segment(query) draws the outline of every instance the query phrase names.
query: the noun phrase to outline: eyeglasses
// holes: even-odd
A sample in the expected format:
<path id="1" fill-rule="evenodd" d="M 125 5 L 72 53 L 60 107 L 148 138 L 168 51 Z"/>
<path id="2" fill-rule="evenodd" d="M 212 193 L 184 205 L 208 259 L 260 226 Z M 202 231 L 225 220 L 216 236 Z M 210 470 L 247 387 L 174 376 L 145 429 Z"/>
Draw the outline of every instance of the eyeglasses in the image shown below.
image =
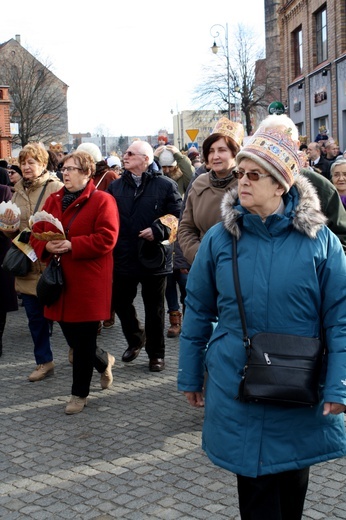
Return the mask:
<path id="1" fill-rule="evenodd" d="M 66 172 L 71 172 L 75 170 L 79 170 L 82 171 L 82 168 L 80 168 L 72 166 L 67 166 L 69 167 L 62 167 L 60 171 L 63 173 Z"/>
<path id="2" fill-rule="evenodd" d="M 333 173 L 332 176 L 333 178 L 337 178 L 346 177 L 346 172 L 339 172 L 341 173 L 336 172 L 338 173 Z"/>
<path id="3" fill-rule="evenodd" d="M 255 171 L 253 172 L 245 172 L 237 170 L 233 170 L 233 174 L 236 179 L 241 179 L 246 175 L 249 180 L 252 181 L 257 181 L 261 178 L 270 177 L 270 174 L 263 174 Z"/>
<path id="4" fill-rule="evenodd" d="M 146 156 L 146 154 L 136 153 L 135 153 L 130 150 L 128 152 L 127 150 L 124 154 L 124 156 L 127 155 L 130 157 L 137 155 L 142 156 Z"/>

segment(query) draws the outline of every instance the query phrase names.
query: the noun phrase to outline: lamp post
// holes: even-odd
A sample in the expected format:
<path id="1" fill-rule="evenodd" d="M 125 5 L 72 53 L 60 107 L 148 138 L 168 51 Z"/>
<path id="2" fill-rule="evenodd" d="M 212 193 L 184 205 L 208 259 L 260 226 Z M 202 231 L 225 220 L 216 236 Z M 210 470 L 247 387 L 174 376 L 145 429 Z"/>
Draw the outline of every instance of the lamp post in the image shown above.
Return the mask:
<path id="1" fill-rule="evenodd" d="M 220 32 L 217 28 L 223 29 L 225 36 L 225 42 L 224 47 L 227 66 L 227 93 L 228 115 L 228 119 L 231 119 L 231 111 L 230 94 L 231 96 L 230 87 L 230 63 L 229 56 L 228 33 L 228 25 L 226 22 L 225 26 L 219 24 L 215 24 L 211 27 L 210 32 L 211 36 L 215 39 L 213 45 L 211 49 L 214 54 L 218 54 L 219 47 L 216 43 L 216 39 L 220 36 Z"/>
<path id="2" fill-rule="evenodd" d="M 240 91 L 240 87 L 237 85 L 235 85 L 234 90 L 234 97 L 235 121 L 238 122 L 242 122 L 238 120 L 242 119 L 241 118 L 241 106 L 239 112 L 238 109 L 238 100 L 237 93 L 238 95 Z"/>

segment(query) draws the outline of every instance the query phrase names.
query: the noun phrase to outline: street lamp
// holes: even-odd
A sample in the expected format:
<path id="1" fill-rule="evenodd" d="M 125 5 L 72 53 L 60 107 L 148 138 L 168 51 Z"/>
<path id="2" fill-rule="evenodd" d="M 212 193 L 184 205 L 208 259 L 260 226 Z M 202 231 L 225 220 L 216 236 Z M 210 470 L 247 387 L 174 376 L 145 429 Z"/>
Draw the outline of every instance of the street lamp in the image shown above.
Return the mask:
<path id="1" fill-rule="evenodd" d="M 230 94 L 231 96 L 230 87 L 230 63 L 229 56 L 228 33 L 228 23 L 224 26 L 220 24 L 215 24 L 211 27 L 210 32 L 211 36 L 214 38 L 214 42 L 211 48 L 213 54 L 218 54 L 219 47 L 216 43 L 216 39 L 220 36 L 220 32 L 217 28 L 223 29 L 225 36 L 225 44 L 224 46 L 227 65 L 227 93 L 228 115 L 228 119 L 231 119 L 231 111 Z"/>

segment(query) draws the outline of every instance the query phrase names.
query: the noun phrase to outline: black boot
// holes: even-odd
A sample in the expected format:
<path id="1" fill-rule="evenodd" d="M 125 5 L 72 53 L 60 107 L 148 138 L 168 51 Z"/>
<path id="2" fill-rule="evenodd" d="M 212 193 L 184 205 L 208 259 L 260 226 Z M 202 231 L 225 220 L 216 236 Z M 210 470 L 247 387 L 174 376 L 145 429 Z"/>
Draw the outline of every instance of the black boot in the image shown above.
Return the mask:
<path id="1" fill-rule="evenodd" d="M 2 342 L 3 334 L 5 328 L 6 320 L 6 312 L 0 312 L 0 356 L 2 356 L 2 350 L 3 346 Z"/>

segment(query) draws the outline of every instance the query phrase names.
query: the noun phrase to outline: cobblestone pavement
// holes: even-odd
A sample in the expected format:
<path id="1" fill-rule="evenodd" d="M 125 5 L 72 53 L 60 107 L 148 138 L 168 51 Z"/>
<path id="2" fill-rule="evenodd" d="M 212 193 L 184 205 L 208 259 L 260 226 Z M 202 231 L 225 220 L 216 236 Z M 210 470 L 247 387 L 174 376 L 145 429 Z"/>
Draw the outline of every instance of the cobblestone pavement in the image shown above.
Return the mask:
<path id="1" fill-rule="evenodd" d="M 237 498 L 234 475 L 211 464 L 200 448 L 203 411 L 191 408 L 176 388 L 178 339 L 167 339 L 166 370 L 161 373 L 149 373 L 145 351 L 131 364 L 123 364 L 120 359 L 126 345 L 118 323 L 111 329 L 103 330 L 98 345 L 115 355 L 114 384 L 109 390 L 101 391 L 99 373 L 94 373 L 88 405 L 80 415 L 66 416 L 63 409 L 69 398 L 72 374 L 67 356 L 68 350 L 58 325 L 54 324 L 52 340 L 56 365 L 55 374 L 42 382 L 30 383 L 26 379 L 34 368 L 31 339 L 29 334 L 24 310 L 21 306 L 18 312 L 9 314 L 4 337 L 4 353 L 0 361 L 0 518 L 7 520 L 28 519 L 97 519 L 161 520 L 186 519 L 238 520 Z M 346 519 L 346 459 L 315 466 L 312 470 L 304 519 Z"/>

